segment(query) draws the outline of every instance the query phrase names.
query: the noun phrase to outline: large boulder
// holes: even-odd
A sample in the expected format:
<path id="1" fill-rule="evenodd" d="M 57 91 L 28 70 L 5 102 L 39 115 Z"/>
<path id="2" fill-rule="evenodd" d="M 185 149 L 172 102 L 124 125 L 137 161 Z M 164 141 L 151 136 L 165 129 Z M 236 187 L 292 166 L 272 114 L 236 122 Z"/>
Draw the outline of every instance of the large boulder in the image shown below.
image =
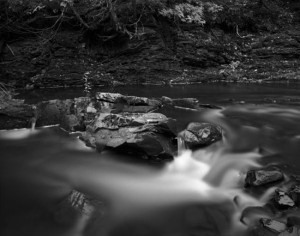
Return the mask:
<path id="1" fill-rule="evenodd" d="M 90 98 L 86 97 L 80 97 L 80 98 L 61 100 L 56 99 L 56 100 L 45 101 L 38 104 L 37 109 L 36 125 L 41 126 L 59 124 L 63 128 L 69 131 L 85 130 L 85 123 L 88 120 L 93 120 L 97 111 L 94 107 L 92 102 Z"/>
<path id="2" fill-rule="evenodd" d="M 222 129 L 218 126 L 212 124 L 206 123 L 191 122 L 186 129 L 179 133 L 179 138 L 182 142 L 185 147 L 186 148 L 194 150 L 195 149 L 209 145 L 213 143 L 222 139 Z"/>
<path id="3" fill-rule="evenodd" d="M 146 98 L 147 97 L 125 96 L 124 95 L 117 93 L 108 93 L 98 92 L 100 93 L 96 93 L 96 100 L 99 105 L 100 109 L 101 112 L 105 112 L 118 113 L 123 112 L 140 113 L 144 113 L 156 110 L 157 109 L 161 106 L 161 102 L 159 100 Z"/>
<path id="4" fill-rule="evenodd" d="M 176 134 L 176 128 L 172 120 L 161 114 L 157 113 L 147 113 L 143 114 L 137 113 L 125 113 L 121 114 L 101 113 L 92 124 L 88 126 L 86 131 L 83 136 L 83 138 L 87 144 L 100 150 L 101 150 L 105 147 L 114 148 L 126 153 L 135 154 L 148 158 L 169 159 L 173 157 L 177 150 L 175 142 Z"/>

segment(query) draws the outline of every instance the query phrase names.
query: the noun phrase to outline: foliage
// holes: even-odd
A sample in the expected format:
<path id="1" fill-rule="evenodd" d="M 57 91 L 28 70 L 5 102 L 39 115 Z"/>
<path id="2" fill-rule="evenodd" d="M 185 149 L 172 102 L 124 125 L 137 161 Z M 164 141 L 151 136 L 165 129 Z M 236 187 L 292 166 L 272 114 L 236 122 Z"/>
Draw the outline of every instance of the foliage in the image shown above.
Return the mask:
<path id="1" fill-rule="evenodd" d="M 194 5 L 187 3 L 176 4 L 173 8 L 165 8 L 160 11 L 161 15 L 171 19 L 177 19 L 182 22 L 187 23 L 205 24 L 205 21 L 203 17 L 203 6 L 200 1 L 200 4 L 196 5 Z"/>
<path id="2" fill-rule="evenodd" d="M 214 1 L 222 7 L 222 10 L 217 12 L 217 14 L 213 15 L 207 14 L 206 17 L 209 27 L 218 26 L 222 28 L 227 31 L 236 32 L 237 27 L 242 30 L 253 31 L 268 30 L 272 30 L 272 27 L 281 27 L 282 23 L 291 23 L 293 16 L 286 6 L 283 0 L 278 0 L 224 0 L 222 1 Z"/>
<path id="3" fill-rule="evenodd" d="M 279 25 L 283 22 L 290 21 L 293 17 L 287 10 L 282 0 L 171 0 L 64 0 L 1 0 L 0 5 L 0 26 L 3 33 L 2 37 L 8 34 L 20 35 L 31 34 L 42 35 L 46 29 L 52 31 L 49 41 L 53 38 L 58 30 L 66 23 L 70 26 L 76 27 L 84 31 L 93 32 L 92 36 L 97 40 L 104 42 L 114 39 L 117 34 L 125 36 L 131 39 L 135 37 L 139 37 L 145 24 L 159 26 L 159 21 L 163 19 L 169 22 L 169 28 L 175 24 L 177 28 L 182 24 L 193 24 L 206 27 L 206 28 L 219 27 L 226 31 L 236 32 L 237 28 L 241 30 L 255 31 L 265 29 L 269 30 L 270 26 Z"/>

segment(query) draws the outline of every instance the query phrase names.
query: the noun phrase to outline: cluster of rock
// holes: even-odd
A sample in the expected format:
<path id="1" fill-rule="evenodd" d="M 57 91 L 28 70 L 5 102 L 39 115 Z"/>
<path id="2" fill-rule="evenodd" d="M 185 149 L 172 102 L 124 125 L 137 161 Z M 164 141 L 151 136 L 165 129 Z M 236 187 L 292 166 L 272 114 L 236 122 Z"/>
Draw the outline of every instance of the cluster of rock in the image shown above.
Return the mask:
<path id="1" fill-rule="evenodd" d="M 267 189 L 273 189 L 273 193 L 267 203 L 261 207 L 249 207 L 244 210 L 241 220 L 252 229 L 255 235 L 263 235 L 296 236 L 300 236 L 300 217 L 298 212 L 298 208 L 300 205 L 300 186 L 296 176 L 287 176 L 278 168 L 272 167 L 274 168 L 268 168 L 248 171 L 245 180 L 245 187 L 255 192 Z M 255 218 L 255 222 L 251 222 L 251 221 Z"/>
<path id="2" fill-rule="evenodd" d="M 145 159 L 149 159 L 157 161 L 164 161 L 172 159 L 177 153 L 178 149 L 178 139 L 184 144 L 185 148 L 194 149 L 209 145 L 223 138 L 221 128 L 208 123 L 201 123 L 193 122 L 189 124 L 187 128 L 178 134 L 178 128 L 175 120 L 159 112 L 165 109 L 189 109 L 194 110 L 214 108 L 220 108 L 215 106 L 211 106 L 207 104 L 199 104 L 198 100 L 191 98 L 173 99 L 165 97 L 158 99 L 151 99 L 144 97 L 126 96 L 116 93 L 97 93 L 94 98 L 88 97 L 82 97 L 73 99 L 44 101 L 34 105 L 27 104 L 20 100 L 8 100 L 4 103 L 0 103 L 0 129 L 25 128 L 30 128 L 34 123 L 37 127 L 57 124 L 68 132 L 80 131 L 82 140 L 89 146 L 95 148 L 100 152 L 105 148 L 109 148 L 124 153 L 130 154 Z M 83 230 L 93 216 L 98 218 L 105 212 L 103 204 L 76 190 L 72 190 L 53 210 L 53 216 L 55 221 L 63 226 L 68 226 L 77 224 L 81 226 Z"/>
<path id="3" fill-rule="evenodd" d="M 186 148 L 193 149 L 209 145 L 221 139 L 222 135 L 221 128 L 208 123 L 191 123 L 186 130 L 182 131 L 177 138 L 179 130 L 175 120 L 161 113 L 165 110 L 178 109 L 189 109 L 195 111 L 200 109 L 219 108 L 219 107 L 199 103 L 198 99 L 190 98 L 173 99 L 166 97 L 159 99 L 152 99 L 144 97 L 127 96 L 117 93 L 96 93 L 94 97 L 82 97 L 73 99 L 44 101 L 34 105 L 29 105 L 19 100 L 8 101 L 0 107 L 0 129 L 5 129 L 30 127 L 33 122 L 36 127 L 59 124 L 64 129 L 68 131 L 78 131 L 82 132 L 82 140 L 89 146 L 101 151 L 105 148 L 109 148 L 118 151 L 147 159 L 158 160 L 170 160 L 176 155 L 178 150 L 177 139 L 180 139 L 184 144 Z"/>

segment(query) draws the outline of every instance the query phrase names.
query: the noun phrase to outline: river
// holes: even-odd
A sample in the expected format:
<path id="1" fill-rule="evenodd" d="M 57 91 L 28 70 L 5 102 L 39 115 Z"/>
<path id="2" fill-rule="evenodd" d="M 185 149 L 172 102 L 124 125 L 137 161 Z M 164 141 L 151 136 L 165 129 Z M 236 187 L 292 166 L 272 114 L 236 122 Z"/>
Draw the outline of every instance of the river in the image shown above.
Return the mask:
<path id="1" fill-rule="evenodd" d="M 246 173 L 249 169 L 273 166 L 280 169 L 285 175 L 285 181 L 278 186 L 283 188 L 290 180 L 290 176 L 300 174 L 300 163 L 299 159 L 300 147 L 300 85 L 278 84 L 258 84 L 254 85 L 236 84 L 202 84 L 190 86 L 158 87 L 117 87 L 96 89 L 105 92 L 118 92 L 123 94 L 150 97 L 168 96 L 173 98 L 194 97 L 204 104 L 215 104 L 223 109 L 209 109 L 198 112 L 176 109 L 167 115 L 177 119 L 182 127 L 190 121 L 201 121 L 214 123 L 224 127 L 223 141 L 193 153 L 187 150 L 180 150 L 181 154 L 173 161 L 157 168 L 145 165 L 130 163 L 122 160 L 122 156 L 106 152 L 100 154 L 86 147 L 75 137 L 55 127 L 35 130 L 0 131 L 1 173 L 1 235 L 28 235 L 105 236 L 148 236 L 218 235 L 223 236 L 258 235 L 250 229 L 263 217 L 273 218 L 281 212 L 272 213 L 264 206 L 272 199 L 273 188 L 265 187 L 251 191 L 243 187 Z M 92 216 L 82 216 L 67 225 L 58 224 L 54 217 L 58 203 L 64 199 L 73 188 L 91 196 L 104 204 L 105 210 L 94 209 Z M 30 103 L 57 98 L 71 98 L 85 95 L 82 90 L 58 89 L 54 90 L 30 91 L 18 95 Z M 240 223 L 246 208 L 253 207 L 261 207 L 260 213 L 251 213 L 247 223 Z"/>

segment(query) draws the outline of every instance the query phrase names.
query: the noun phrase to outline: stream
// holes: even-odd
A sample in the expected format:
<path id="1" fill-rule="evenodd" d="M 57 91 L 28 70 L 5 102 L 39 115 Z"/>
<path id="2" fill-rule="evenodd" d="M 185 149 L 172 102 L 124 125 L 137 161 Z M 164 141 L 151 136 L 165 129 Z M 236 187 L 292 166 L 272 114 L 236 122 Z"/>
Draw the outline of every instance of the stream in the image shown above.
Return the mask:
<path id="1" fill-rule="evenodd" d="M 208 122 L 219 125 L 224 129 L 223 140 L 193 152 L 180 148 L 178 156 L 172 161 L 160 166 L 129 162 L 124 156 L 107 151 L 98 153 L 84 145 L 75 134 L 69 134 L 58 127 L 45 127 L 33 130 L 28 129 L 0 131 L 1 211 L 1 235 L 10 235 L 105 236 L 184 236 L 188 235 L 223 236 L 259 235 L 253 231 L 261 217 L 284 219 L 291 214 L 300 214 L 296 208 L 281 214 L 268 211 L 264 206 L 269 202 L 276 187 L 285 189 L 292 175 L 300 175 L 300 84 L 272 84 L 256 85 L 234 84 L 207 84 L 203 85 L 164 87 L 132 87 L 98 88 L 97 91 L 116 92 L 128 95 L 151 97 L 167 96 L 172 98 L 193 97 L 199 99 L 200 103 L 218 105 L 223 109 L 210 109 L 195 111 L 177 109 L 165 111 L 167 116 L 176 119 L 181 130 L 191 121 Z M 100 203 L 91 207 L 89 214 L 84 214 L 67 224 L 59 224 L 55 218 L 58 203 L 64 200 L 73 188 L 91 197 Z M 244 187 L 247 170 L 274 165 L 282 171 L 285 177 L 284 181 L 278 185 L 248 189 Z M 29 91 L 17 95 L 29 103 L 57 98 L 71 98 L 85 95 L 82 90 L 57 90 Z M 251 207 L 260 209 L 246 214 Z M 276 235 L 271 233 L 262 235 Z"/>

